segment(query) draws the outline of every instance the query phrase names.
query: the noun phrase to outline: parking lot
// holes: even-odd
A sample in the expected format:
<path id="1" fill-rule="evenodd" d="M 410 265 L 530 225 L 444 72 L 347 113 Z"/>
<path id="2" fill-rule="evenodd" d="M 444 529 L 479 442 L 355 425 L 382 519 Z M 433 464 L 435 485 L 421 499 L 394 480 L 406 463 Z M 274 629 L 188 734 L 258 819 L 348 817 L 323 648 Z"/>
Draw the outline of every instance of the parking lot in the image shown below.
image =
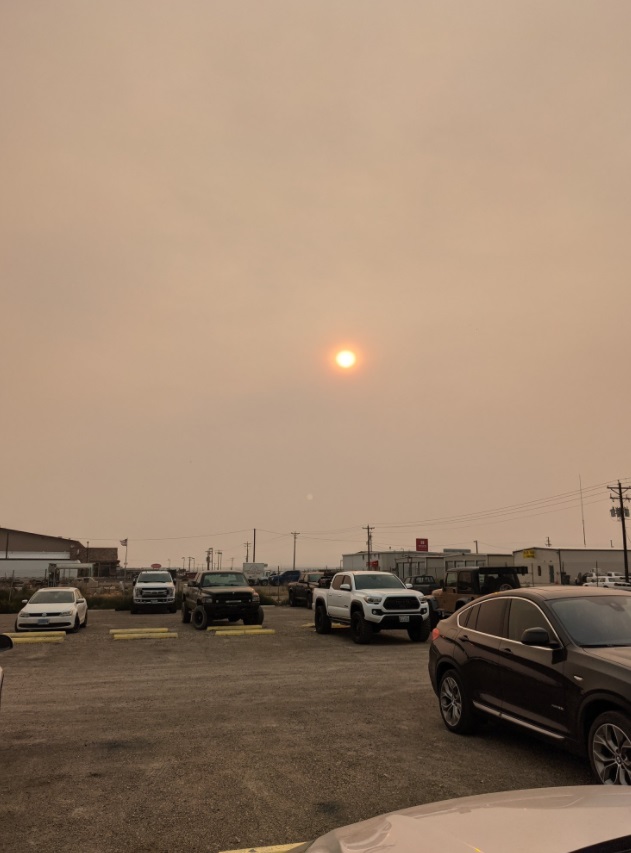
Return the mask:
<path id="1" fill-rule="evenodd" d="M 355 646 L 345 628 L 321 637 L 310 628 L 311 610 L 267 607 L 265 627 L 276 629 L 275 635 L 222 637 L 181 624 L 178 614 L 142 614 L 91 610 L 88 627 L 57 645 L 20 645 L 2 656 L 5 684 L 0 720 L 0 823 L 5 850 L 149 851 L 211 853 L 232 848 L 306 841 L 338 826 L 390 810 L 453 797 L 500 790 L 590 783 L 589 768 L 583 761 L 506 728 L 487 726 L 475 738 L 459 738 L 445 731 L 427 675 L 427 644 L 412 644 L 405 633 L 383 632 L 368 646 Z M 109 629 L 144 625 L 176 630 L 179 639 L 114 641 Z M 0 631 L 12 631 L 14 616 L 0 614 Z"/>

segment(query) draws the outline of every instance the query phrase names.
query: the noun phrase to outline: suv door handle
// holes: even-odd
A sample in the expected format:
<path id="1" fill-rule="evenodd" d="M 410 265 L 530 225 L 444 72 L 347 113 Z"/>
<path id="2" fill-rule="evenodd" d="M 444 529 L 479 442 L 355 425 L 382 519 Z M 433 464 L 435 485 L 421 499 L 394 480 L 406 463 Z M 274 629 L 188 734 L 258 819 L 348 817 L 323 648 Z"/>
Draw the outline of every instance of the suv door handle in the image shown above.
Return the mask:
<path id="1" fill-rule="evenodd" d="M 508 647 L 504 647 L 501 650 L 502 652 L 513 655 L 513 651 L 512 648 Z"/>

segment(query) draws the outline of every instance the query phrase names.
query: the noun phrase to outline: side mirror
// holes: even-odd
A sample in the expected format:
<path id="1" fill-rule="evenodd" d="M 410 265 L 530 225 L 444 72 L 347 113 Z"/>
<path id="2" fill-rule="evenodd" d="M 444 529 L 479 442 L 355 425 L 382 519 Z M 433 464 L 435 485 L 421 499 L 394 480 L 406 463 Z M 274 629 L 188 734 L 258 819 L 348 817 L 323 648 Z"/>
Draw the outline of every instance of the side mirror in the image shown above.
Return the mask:
<path id="1" fill-rule="evenodd" d="M 13 648 L 13 642 L 11 638 L 1 633 L 0 638 L 0 651 L 6 651 Z"/>
<path id="2" fill-rule="evenodd" d="M 410 583 L 406 583 L 405 585 L 406 589 L 413 589 L 413 585 Z"/>
<path id="3" fill-rule="evenodd" d="M 198 586 L 198 582 L 194 580 L 192 580 L 188 582 L 188 586 L 191 587 L 196 587 Z"/>
<path id="4" fill-rule="evenodd" d="M 83 604 L 86 603 L 86 602 L 85 598 L 81 598 L 77 600 L 78 605 L 79 604 Z"/>
<path id="5" fill-rule="evenodd" d="M 340 585 L 339 589 L 342 590 L 347 591 L 351 591 L 351 587 L 350 584 L 344 583 Z"/>
<path id="6" fill-rule="evenodd" d="M 28 603 L 28 599 L 23 599 L 22 602 L 23 606 L 24 605 Z"/>
<path id="7" fill-rule="evenodd" d="M 542 646 L 557 647 L 558 645 L 556 641 L 551 640 L 548 631 L 542 628 L 532 628 L 525 630 L 521 638 L 522 644 L 530 646 Z"/>

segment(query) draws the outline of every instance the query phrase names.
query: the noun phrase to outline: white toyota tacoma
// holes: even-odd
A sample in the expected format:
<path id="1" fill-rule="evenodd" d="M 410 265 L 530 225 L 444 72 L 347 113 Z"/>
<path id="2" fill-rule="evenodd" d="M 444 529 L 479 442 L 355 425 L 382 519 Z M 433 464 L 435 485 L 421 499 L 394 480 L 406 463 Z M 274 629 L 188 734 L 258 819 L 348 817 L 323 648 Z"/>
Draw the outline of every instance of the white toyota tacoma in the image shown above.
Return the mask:
<path id="1" fill-rule="evenodd" d="M 369 643 L 374 635 L 382 629 L 405 629 L 413 642 L 425 642 L 430 634 L 430 616 L 428 603 L 423 595 L 415 591 L 390 572 L 348 571 L 336 573 L 328 589 L 314 589 L 313 604 L 315 615 L 315 627 L 318 634 L 330 633 L 332 623 L 349 625 L 353 639 L 356 643 L 363 644 Z"/>

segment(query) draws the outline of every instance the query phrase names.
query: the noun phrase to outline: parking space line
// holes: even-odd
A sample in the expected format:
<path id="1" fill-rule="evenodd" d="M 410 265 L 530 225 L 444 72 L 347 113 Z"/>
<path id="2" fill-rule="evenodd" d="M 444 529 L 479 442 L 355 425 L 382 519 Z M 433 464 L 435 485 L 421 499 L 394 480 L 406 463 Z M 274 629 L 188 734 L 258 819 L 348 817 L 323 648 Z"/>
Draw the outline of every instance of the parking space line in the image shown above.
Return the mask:
<path id="1" fill-rule="evenodd" d="M 148 639 L 160 640 L 165 639 L 178 639 L 178 633 L 160 633 L 156 632 L 148 633 L 143 633 L 135 632 L 133 633 L 120 633 L 122 634 L 114 633 L 112 636 L 114 640 L 125 640 Z"/>

